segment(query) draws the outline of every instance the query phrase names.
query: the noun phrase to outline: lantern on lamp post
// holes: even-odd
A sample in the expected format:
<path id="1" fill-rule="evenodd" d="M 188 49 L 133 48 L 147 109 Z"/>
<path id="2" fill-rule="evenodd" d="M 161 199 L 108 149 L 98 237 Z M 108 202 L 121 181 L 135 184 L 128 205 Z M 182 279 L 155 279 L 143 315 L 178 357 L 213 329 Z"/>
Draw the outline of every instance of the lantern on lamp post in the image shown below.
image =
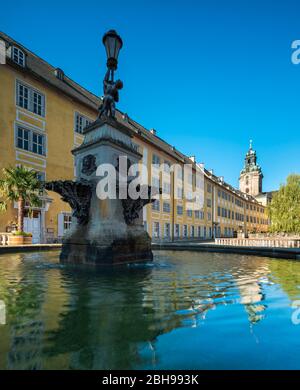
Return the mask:
<path id="1" fill-rule="evenodd" d="M 105 47 L 107 56 L 107 67 L 112 70 L 114 71 L 117 69 L 118 59 L 119 53 L 123 45 L 123 43 L 121 37 L 117 34 L 115 30 L 109 30 L 103 37 L 103 43 Z"/>
<path id="2" fill-rule="evenodd" d="M 115 103 L 119 101 L 119 90 L 123 88 L 123 84 L 121 80 L 114 81 L 114 73 L 117 68 L 118 63 L 118 59 L 119 53 L 123 45 L 121 37 L 117 34 L 115 30 L 109 30 L 103 37 L 103 43 L 105 47 L 107 56 L 107 71 L 103 83 L 103 87 L 104 95 L 102 99 L 102 103 L 99 108 L 99 112 L 98 119 L 104 116 L 107 117 L 115 118 Z"/>

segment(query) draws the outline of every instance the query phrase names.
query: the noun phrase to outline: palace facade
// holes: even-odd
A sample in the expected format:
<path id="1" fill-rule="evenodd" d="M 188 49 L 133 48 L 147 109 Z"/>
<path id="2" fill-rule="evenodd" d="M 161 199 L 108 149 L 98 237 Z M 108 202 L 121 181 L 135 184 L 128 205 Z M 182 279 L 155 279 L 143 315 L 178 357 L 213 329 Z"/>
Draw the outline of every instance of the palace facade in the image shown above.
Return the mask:
<path id="1" fill-rule="evenodd" d="M 75 175 L 74 162 L 71 150 L 80 145 L 83 139 L 83 129 L 96 119 L 100 103 L 100 99 L 66 76 L 62 70 L 54 67 L 3 33 L 0 33 L 0 47 L 4 50 L 5 64 L 0 65 L 0 169 L 21 164 L 38 172 L 42 180 L 73 179 Z M 235 188 L 197 162 L 194 157 L 187 156 L 160 138 L 154 129 L 148 130 L 126 115 L 118 111 L 117 120 L 126 122 L 135 132 L 134 142 L 138 144 L 143 157 L 143 163 L 147 165 L 150 173 L 148 183 L 161 188 L 171 196 L 169 200 L 160 199 L 144 208 L 143 215 L 144 225 L 153 239 L 210 239 L 214 237 L 233 237 L 238 231 L 251 232 L 259 232 L 268 230 L 268 220 L 265 208 L 248 188 L 249 184 L 249 176 L 246 171 L 241 174 L 240 184 L 241 190 Z M 70 227 L 72 219 L 70 207 L 56 194 L 49 192 L 42 196 L 42 207 L 34 209 L 33 215 L 25 214 L 25 231 L 32 232 L 34 243 L 59 241 Z M 198 170 L 203 176 L 203 207 L 199 210 L 192 210 L 187 207 L 188 202 L 182 194 L 182 187 L 174 177 L 163 171 L 151 169 L 153 163 L 168 166 L 175 164 L 192 164 L 194 173 Z M 16 219 L 17 212 L 16 204 L 10 204 L 6 213 L 0 214 L 0 232 L 6 232 Z M 253 170 L 252 188 L 261 192 L 261 179 L 256 177 L 257 172 Z M 249 165 L 253 163 L 253 156 L 249 155 Z M 192 176 L 190 185 L 195 186 L 195 181 Z"/>

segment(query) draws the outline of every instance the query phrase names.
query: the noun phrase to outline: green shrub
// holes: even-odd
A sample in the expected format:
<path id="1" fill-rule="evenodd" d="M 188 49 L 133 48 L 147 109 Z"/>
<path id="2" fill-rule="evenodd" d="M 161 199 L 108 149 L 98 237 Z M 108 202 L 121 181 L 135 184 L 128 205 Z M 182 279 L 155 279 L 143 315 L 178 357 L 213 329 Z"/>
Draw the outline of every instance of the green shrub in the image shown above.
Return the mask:
<path id="1" fill-rule="evenodd" d="M 31 237 L 32 237 L 32 233 L 28 233 L 21 231 L 14 231 L 12 234 L 15 236 Z"/>

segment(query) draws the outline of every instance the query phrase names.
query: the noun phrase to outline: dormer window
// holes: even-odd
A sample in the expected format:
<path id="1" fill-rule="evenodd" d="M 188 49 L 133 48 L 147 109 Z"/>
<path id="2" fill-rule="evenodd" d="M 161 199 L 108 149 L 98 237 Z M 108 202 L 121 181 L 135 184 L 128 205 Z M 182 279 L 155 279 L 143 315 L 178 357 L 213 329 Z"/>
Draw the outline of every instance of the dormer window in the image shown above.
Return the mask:
<path id="1" fill-rule="evenodd" d="M 62 69 L 58 68 L 56 68 L 55 71 L 55 75 L 59 80 L 63 81 L 64 79 L 64 73 Z"/>
<path id="2" fill-rule="evenodd" d="M 12 60 L 17 64 L 23 67 L 25 67 L 25 54 L 22 50 L 17 47 L 13 46 L 12 49 Z"/>

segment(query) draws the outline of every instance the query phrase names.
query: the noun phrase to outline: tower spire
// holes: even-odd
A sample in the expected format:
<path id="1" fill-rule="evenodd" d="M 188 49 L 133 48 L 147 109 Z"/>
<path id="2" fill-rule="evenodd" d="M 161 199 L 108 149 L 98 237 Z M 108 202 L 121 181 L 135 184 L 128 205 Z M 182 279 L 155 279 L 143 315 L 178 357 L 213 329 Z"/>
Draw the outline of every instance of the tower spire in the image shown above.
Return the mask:
<path id="1" fill-rule="evenodd" d="M 257 162 L 257 158 L 256 151 L 252 149 L 253 145 L 252 138 L 249 141 L 249 149 L 246 154 L 244 162 L 244 167 L 240 174 L 239 183 L 239 187 L 241 191 L 253 196 L 255 196 L 262 192 L 262 182 L 263 176 L 261 168 Z"/>

